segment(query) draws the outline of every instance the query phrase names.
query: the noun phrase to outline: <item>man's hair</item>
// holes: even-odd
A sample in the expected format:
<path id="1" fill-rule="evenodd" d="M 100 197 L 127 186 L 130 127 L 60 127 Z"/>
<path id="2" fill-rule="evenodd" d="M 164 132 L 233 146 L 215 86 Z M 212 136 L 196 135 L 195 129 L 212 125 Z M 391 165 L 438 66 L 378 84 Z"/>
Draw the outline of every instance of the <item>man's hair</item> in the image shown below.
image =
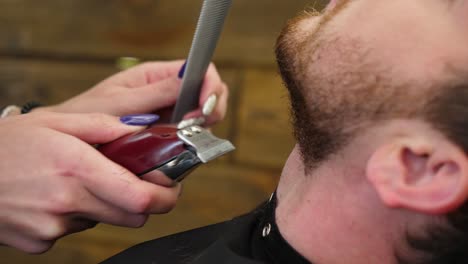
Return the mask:
<path id="1" fill-rule="evenodd" d="M 440 264 L 444 263 L 457 264 L 463 264 L 468 263 L 468 202 L 465 202 L 461 207 L 446 216 L 446 222 L 449 224 L 433 224 L 427 228 L 425 234 L 420 235 L 408 233 L 407 238 L 409 245 L 413 248 L 426 254 L 417 261 L 413 260 L 406 260 L 402 257 L 399 258 L 401 264 L 411 264 Z M 464 84 L 455 84 L 440 90 L 444 90 L 442 94 L 433 100 L 428 107 L 426 116 L 426 120 L 435 127 L 441 131 L 453 142 L 462 148 L 468 154 L 468 83 Z"/>
<path id="2" fill-rule="evenodd" d="M 452 141 L 468 153 L 468 85 L 467 78 L 447 65 L 447 76 L 455 76 L 449 80 L 414 80 L 398 83 L 388 75 L 391 70 L 370 60 L 368 54 L 372 51 L 367 49 L 357 40 L 329 35 L 323 37 L 323 25 L 329 21 L 326 16 L 314 32 L 299 32 L 298 24 L 304 16 L 312 16 L 309 11 L 288 23 L 278 39 L 276 49 L 277 61 L 281 75 L 290 95 L 291 113 L 295 137 L 298 143 L 305 168 L 308 173 L 347 144 L 354 134 L 377 122 L 399 118 L 412 118 L 426 121 L 434 127 L 442 132 Z M 397 252 L 397 258 L 400 263 L 442 264 L 451 263 L 468 263 L 468 202 L 456 211 L 446 216 L 445 224 L 435 224 L 429 227 L 423 235 L 407 233 L 407 240 L 410 247 L 420 252 L 420 259 L 410 259 Z M 345 6 L 337 7 L 337 12 Z M 291 35 L 300 37 L 292 39 Z"/>

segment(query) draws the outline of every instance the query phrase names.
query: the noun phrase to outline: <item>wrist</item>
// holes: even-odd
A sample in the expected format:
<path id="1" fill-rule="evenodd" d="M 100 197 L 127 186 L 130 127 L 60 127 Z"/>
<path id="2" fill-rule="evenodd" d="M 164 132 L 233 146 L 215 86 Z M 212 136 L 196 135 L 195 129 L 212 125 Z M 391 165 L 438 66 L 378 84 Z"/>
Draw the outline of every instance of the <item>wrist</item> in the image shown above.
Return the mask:
<path id="1" fill-rule="evenodd" d="M 40 108 L 41 108 L 41 104 L 40 104 L 36 102 L 29 102 L 22 106 L 21 107 L 16 105 L 10 105 L 0 109 L 0 119 L 4 119 L 5 118 L 29 113 Z"/>
<path id="2" fill-rule="evenodd" d="M 39 106 L 41 107 L 37 107 L 31 110 L 30 113 L 45 112 L 59 112 L 56 108 L 56 106 Z"/>

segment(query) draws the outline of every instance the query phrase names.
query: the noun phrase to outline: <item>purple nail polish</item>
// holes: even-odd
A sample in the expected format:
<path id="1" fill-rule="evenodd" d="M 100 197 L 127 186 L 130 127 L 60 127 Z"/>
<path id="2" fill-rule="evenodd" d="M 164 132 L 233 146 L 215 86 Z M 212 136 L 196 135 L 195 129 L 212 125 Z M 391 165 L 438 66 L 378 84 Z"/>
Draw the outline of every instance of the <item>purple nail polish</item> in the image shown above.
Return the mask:
<path id="1" fill-rule="evenodd" d="M 136 126 L 146 126 L 154 123 L 158 121 L 160 117 L 158 115 L 150 114 L 140 114 L 138 115 L 130 115 L 121 117 L 120 120 L 123 123 L 127 125 Z"/>
<path id="2" fill-rule="evenodd" d="M 187 63 L 188 62 L 185 62 L 179 72 L 178 77 L 180 79 L 182 79 L 184 76 Z"/>

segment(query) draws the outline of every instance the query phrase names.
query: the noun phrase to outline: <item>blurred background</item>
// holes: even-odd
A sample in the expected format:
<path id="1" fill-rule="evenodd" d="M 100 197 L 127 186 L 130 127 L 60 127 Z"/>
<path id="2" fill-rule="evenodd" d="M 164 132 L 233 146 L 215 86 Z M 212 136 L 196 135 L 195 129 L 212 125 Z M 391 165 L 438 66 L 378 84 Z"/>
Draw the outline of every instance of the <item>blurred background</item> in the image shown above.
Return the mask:
<path id="1" fill-rule="evenodd" d="M 294 144 L 291 134 L 288 117 L 287 94 L 282 86 L 276 67 L 273 50 L 276 37 L 287 20 L 306 7 L 321 9 L 327 1 L 300 0 L 288 1 L 254 0 L 233 0 L 233 6 L 215 56 L 215 62 L 223 79 L 230 87 L 231 93 L 229 111 L 226 121 L 214 128 L 216 135 L 229 139 L 238 147 L 235 152 L 212 163 L 201 167 L 184 181 L 184 192 L 175 210 L 167 215 L 153 216 L 145 227 L 138 229 L 130 229 L 99 225 L 95 229 L 67 237 L 59 241 L 51 251 L 43 255 L 31 256 L 12 249 L 0 248 L 1 263 L 96 263 L 135 244 L 169 234 L 226 220 L 249 211 L 269 196 L 276 186 L 283 164 Z M 122 56 L 132 56 L 147 60 L 168 60 L 185 58 L 188 53 L 201 6 L 202 0 L 5 0 L 0 0 L 0 105 L 19 104 L 34 100 L 49 104 L 57 103 L 88 89 L 106 77 L 117 72 L 116 59 Z"/>

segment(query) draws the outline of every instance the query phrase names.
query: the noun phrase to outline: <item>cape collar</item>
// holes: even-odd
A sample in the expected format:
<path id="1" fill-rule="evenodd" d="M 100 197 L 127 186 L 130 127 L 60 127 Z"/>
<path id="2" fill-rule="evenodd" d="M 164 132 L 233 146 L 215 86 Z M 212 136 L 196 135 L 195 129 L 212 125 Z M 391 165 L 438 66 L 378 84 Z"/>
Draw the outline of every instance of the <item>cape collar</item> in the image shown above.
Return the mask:
<path id="1" fill-rule="evenodd" d="M 305 264 L 312 264 L 302 256 L 283 238 L 276 223 L 275 213 L 277 205 L 277 198 L 276 193 L 273 193 L 265 207 L 265 211 L 252 237 L 252 245 L 253 253 L 261 255 L 262 260 L 268 263 L 272 263 Z"/>

